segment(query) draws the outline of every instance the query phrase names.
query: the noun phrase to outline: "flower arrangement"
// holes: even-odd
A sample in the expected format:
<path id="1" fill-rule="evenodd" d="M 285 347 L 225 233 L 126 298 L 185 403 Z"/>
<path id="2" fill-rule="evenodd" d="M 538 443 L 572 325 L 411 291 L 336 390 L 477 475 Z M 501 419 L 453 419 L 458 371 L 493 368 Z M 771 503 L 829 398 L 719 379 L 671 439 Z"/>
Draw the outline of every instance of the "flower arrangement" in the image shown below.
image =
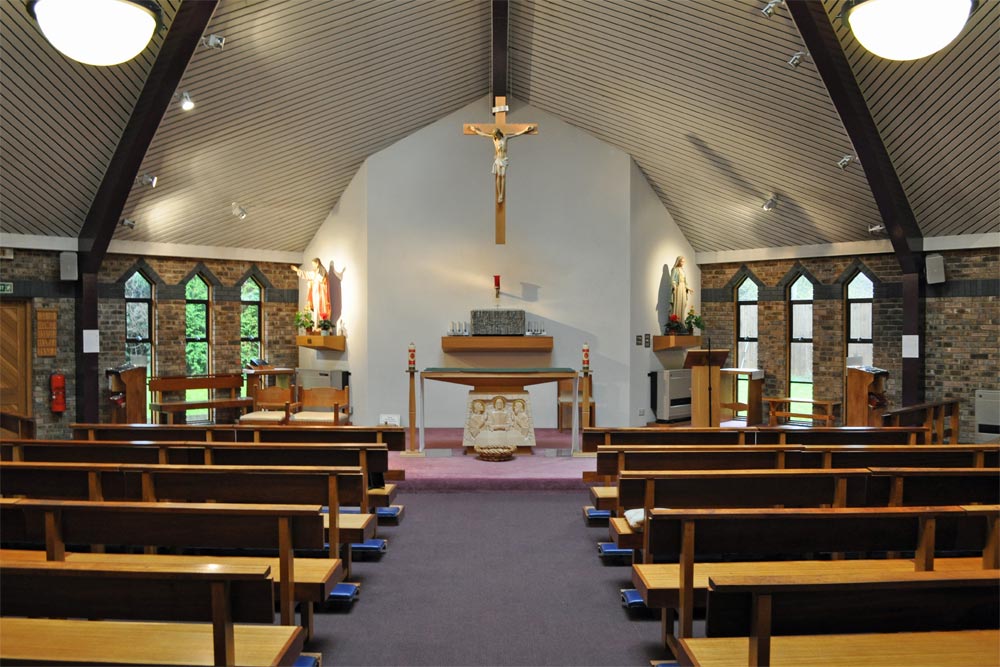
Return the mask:
<path id="1" fill-rule="evenodd" d="M 693 308 L 691 308 L 688 313 L 685 319 L 685 325 L 688 331 L 692 332 L 695 327 L 700 331 L 704 331 L 706 327 L 702 317 L 694 312 Z"/>
<path id="2" fill-rule="evenodd" d="M 323 334 L 324 335 L 330 335 L 334 329 L 332 321 L 328 319 L 320 319 L 317 325 Z"/>
<path id="3" fill-rule="evenodd" d="M 665 335 L 684 335 L 688 334 L 688 330 L 686 324 L 682 322 L 677 314 L 671 314 L 666 323 L 664 331 Z"/>
<path id="4" fill-rule="evenodd" d="M 296 313 L 294 321 L 295 325 L 298 329 L 309 331 L 313 329 L 314 323 L 313 315 L 311 311 L 305 310 L 307 311 L 300 311 Z"/>

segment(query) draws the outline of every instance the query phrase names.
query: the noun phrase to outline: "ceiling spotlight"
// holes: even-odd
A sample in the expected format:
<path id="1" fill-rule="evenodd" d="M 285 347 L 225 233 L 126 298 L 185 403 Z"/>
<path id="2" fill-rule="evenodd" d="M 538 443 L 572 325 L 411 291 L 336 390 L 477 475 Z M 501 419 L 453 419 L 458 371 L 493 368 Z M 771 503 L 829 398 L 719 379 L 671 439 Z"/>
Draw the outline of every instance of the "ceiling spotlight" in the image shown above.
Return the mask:
<path id="1" fill-rule="evenodd" d="M 846 0 L 843 12 L 855 37 L 864 48 L 878 56 L 892 60 L 913 60 L 928 56 L 944 48 L 960 34 L 972 12 L 976 9 L 979 0 Z"/>
<path id="2" fill-rule="evenodd" d="M 793 68 L 797 68 L 801 63 L 804 57 L 809 54 L 805 51 L 796 51 L 787 62 L 788 65 Z"/>
<path id="3" fill-rule="evenodd" d="M 69 58 L 88 65 L 109 66 L 129 61 L 145 49 L 156 29 L 163 26 L 161 7 L 154 0 L 29 0 L 25 8 L 37 22 L 44 36 L 54 48 Z"/>
<path id="4" fill-rule="evenodd" d="M 856 156 L 848 154 L 843 156 L 839 161 L 838 159 L 837 165 L 841 170 L 845 170 L 850 164 L 856 160 Z"/>
<path id="5" fill-rule="evenodd" d="M 772 211 L 778 204 L 778 197 L 776 194 L 772 194 L 769 199 L 765 201 L 761 207 L 763 211 L 768 212 Z"/>
<path id="6" fill-rule="evenodd" d="M 157 176 L 143 173 L 137 180 L 140 184 L 147 185 L 152 188 L 156 187 L 158 179 Z"/>
<path id="7" fill-rule="evenodd" d="M 190 111 L 195 107 L 195 103 L 188 92 L 186 90 L 180 94 L 180 106 L 182 110 L 186 111 Z"/>
<path id="8" fill-rule="evenodd" d="M 241 206 L 236 202 L 232 202 L 231 206 L 231 210 L 232 214 L 240 220 L 245 220 L 248 214 L 246 208 Z"/>
<path id="9" fill-rule="evenodd" d="M 868 230 L 869 234 L 874 234 L 885 230 L 885 226 L 882 224 L 878 224 L 874 225 L 869 225 Z"/>
<path id="10" fill-rule="evenodd" d="M 202 45 L 206 48 L 221 50 L 223 49 L 226 40 L 224 36 L 215 34 L 211 34 L 202 37 L 201 41 Z"/>
<path id="11" fill-rule="evenodd" d="M 777 8 L 782 4 L 784 0 L 770 0 L 760 11 L 765 17 L 770 18 L 774 13 Z"/>
<path id="12" fill-rule="evenodd" d="M 119 222 L 120 226 L 125 227 L 129 229 L 134 229 L 136 224 L 133 219 L 124 218 Z"/>

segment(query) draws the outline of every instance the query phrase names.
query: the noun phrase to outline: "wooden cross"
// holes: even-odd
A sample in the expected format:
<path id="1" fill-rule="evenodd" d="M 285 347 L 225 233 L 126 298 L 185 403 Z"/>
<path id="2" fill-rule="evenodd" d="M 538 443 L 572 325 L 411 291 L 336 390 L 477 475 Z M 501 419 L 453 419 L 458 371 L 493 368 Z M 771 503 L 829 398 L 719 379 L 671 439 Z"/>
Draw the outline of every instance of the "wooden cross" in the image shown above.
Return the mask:
<path id="1" fill-rule="evenodd" d="M 497 96 L 492 111 L 495 117 L 495 124 L 463 124 L 463 134 L 483 136 L 493 139 L 495 150 L 495 157 L 493 167 L 495 186 L 494 200 L 495 206 L 495 244 L 505 244 L 506 169 L 508 164 L 507 149 L 507 142 L 510 138 L 526 134 L 538 134 L 538 124 L 506 124 L 507 105 L 505 96 Z"/>

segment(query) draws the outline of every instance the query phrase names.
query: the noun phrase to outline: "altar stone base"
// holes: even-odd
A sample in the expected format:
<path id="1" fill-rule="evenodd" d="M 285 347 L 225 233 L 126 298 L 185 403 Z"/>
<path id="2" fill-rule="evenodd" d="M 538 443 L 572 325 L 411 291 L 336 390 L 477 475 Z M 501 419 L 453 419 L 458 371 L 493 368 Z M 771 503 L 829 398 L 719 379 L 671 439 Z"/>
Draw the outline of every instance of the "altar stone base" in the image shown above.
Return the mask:
<path id="1" fill-rule="evenodd" d="M 482 455 L 492 454 L 499 455 L 506 449 L 511 456 L 518 447 L 535 447 L 535 441 L 533 421 L 528 392 L 516 392 L 500 394 L 470 391 L 468 396 L 467 415 L 463 437 L 463 447 L 472 448 Z"/>

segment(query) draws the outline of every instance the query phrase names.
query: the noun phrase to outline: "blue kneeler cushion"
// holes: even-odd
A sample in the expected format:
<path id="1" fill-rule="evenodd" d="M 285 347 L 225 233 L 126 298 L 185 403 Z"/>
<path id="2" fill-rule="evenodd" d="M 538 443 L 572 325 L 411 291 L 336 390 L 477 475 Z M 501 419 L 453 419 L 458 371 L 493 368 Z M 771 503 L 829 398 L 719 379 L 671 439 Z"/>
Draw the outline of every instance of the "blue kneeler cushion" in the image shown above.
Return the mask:
<path id="1" fill-rule="evenodd" d="M 376 514 L 377 518 L 397 518 L 400 512 L 400 506 L 390 506 L 388 507 L 376 507 Z"/>
<path id="2" fill-rule="evenodd" d="M 353 543 L 350 545 L 352 552 L 359 553 L 385 553 L 387 549 L 387 542 L 385 539 L 377 538 L 373 538 L 360 543 Z"/>
<path id="3" fill-rule="evenodd" d="M 328 598 L 329 602 L 354 602 L 359 598 L 360 588 L 358 584 L 342 582 L 334 586 Z"/>
<path id="4" fill-rule="evenodd" d="M 614 542 L 598 542 L 598 552 L 601 557 L 626 557 L 631 558 L 633 554 L 633 549 L 629 548 L 624 548 L 618 547 Z"/>
<path id="5" fill-rule="evenodd" d="M 611 510 L 607 510 L 597 509 L 592 507 L 587 509 L 587 518 L 590 520 L 609 520 L 612 514 Z"/>
<path id="6" fill-rule="evenodd" d="M 634 589 L 620 589 L 622 606 L 628 608 L 645 608 L 646 606 L 638 590 Z"/>
<path id="7" fill-rule="evenodd" d="M 304 655 L 300 655 L 293 664 L 293 667 L 319 667 L 319 661 L 313 656 Z"/>

